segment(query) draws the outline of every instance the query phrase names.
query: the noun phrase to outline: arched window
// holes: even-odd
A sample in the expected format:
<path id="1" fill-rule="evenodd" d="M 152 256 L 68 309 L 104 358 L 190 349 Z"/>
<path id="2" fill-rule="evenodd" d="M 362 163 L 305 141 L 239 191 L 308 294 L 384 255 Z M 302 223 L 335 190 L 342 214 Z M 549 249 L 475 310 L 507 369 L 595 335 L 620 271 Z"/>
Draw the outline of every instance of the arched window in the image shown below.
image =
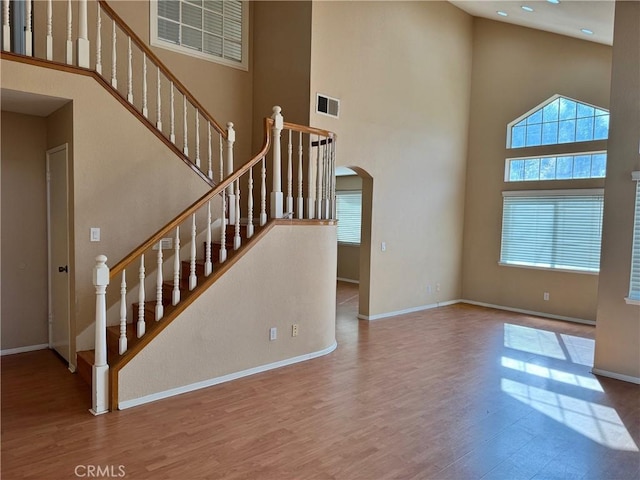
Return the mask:
<path id="1" fill-rule="evenodd" d="M 567 184 L 556 190 L 543 189 L 532 183 L 532 190 L 503 191 L 503 214 L 500 261 L 501 265 L 595 273 L 599 271 L 604 189 L 568 188 Z M 504 182 L 537 182 L 552 180 L 570 180 L 604 178 L 606 173 L 606 150 L 586 151 L 584 142 L 608 139 L 609 114 L 607 110 L 558 95 L 557 94 L 507 125 L 507 148 L 512 150 L 528 147 L 535 147 L 536 156 L 506 158 Z M 544 146 L 565 144 L 563 154 L 555 153 L 559 148 L 549 149 Z"/>

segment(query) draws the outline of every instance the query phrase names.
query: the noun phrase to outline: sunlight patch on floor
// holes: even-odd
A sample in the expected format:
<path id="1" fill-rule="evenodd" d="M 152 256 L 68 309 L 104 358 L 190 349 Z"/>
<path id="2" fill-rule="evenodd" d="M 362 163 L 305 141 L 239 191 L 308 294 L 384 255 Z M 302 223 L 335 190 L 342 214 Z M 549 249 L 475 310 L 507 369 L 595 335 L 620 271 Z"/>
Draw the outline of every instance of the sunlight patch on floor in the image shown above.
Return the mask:
<path id="1" fill-rule="evenodd" d="M 625 427 L 617 412 L 613 408 L 535 387 L 519 382 L 504 378 L 500 381 L 502 391 L 517 400 L 529 406 L 603 446 L 617 450 L 638 452 L 638 447 Z"/>
<path id="2" fill-rule="evenodd" d="M 559 382 L 600 392 L 604 392 L 598 380 L 594 378 L 578 375 L 572 373 L 535 364 L 503 356 L 501 359 L 501 364 L 503 367 Z"/>

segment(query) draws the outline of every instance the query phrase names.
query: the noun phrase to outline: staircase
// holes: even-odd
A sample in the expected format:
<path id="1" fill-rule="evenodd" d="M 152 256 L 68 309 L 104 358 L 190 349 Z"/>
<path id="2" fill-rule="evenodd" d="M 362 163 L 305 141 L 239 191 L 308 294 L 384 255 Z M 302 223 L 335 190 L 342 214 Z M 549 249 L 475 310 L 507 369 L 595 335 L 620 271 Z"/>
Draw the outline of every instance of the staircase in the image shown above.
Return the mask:
<path id="1" fill-rule="evenodd" d="M 35 8 L 47 10 L 41 14 L 51 25 L 55 12 L 77 6 L 78 16 L 66 11 L 66 18 L 78 21 L 77 29 L 69 21 L 67 36 L 65 61 L 53 58 L 51 30 L 47 32 L 46 52 L 35 52 L 29 40 L 26 55 L 9 52 L 9 2 L 3 2 L 3 59 L 92 76 L 162 141 L 185 164 L 212 187 L 208 192 L 109 269 L 105 255 L 97 256 L 93 279 L 96 293 L 95 350 L 77 351 L 78 373 L 93 386 L 92 412 L 97 415 L 118 407 L 118 373 L 224 274 L 275 225 L 285 222 L 289 225 L 335 225 L 335 134 L 328 131 L 285 122 L 279 107 L 274 107 L 272 116 L 264 119 L 264 143 L 257 154 L 236 169 L 233 151 L 235 133 L 232 122 L 224 130 L 148 47 L 118 16 L 104 0 L 74 2 L 28 2 L 25 35 L 31 35 Z M 103 22 L 111 24 L 112 65 L 104 65 L 101 51 Z M 88 11 L 96 20 L 96 39 L 92 42 L 87 35 Z M 116 60 L 123 57 L 128 59 L 124 87 Z M 77 56 L 72 51 L 71 32 L 79 32 Z M 136 71 L 131 60 L 134 54 L 143 59 Z M 132 94 L 141 90 L 142 98 Z M 88 44 L 96 47 L 93 55 Z M 33 30 L 33 36 L 44 33 Z"/>

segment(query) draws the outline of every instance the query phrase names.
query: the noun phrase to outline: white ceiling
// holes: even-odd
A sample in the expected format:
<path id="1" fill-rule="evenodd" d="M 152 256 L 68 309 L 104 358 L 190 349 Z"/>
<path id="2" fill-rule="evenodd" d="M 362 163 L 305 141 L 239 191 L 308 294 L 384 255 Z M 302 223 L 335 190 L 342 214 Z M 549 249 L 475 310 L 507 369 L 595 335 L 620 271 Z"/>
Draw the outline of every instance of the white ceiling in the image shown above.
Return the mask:
<path id="1" fill-rule="evenodd" d="M 448 0 L 455 6 L 476 17 L 481 17 L 555 33 L 609 45 L 613 44 L 613 25 L 615 0 L 560 0 L 560 4 L 553 4 L 545 0 L 523 0 L 519 1 L 503 0 L 480 0 L 464 1 Z M 584 28 L 593 31 L 593 35 L 587 35 L 580 31 Z M 533 8 L 533 12 L 524 11 L 521 6 L 527 6 Z M 496 11 L 502 11 L 507 13 L 507 17 L 499 16 Z"/>
<path id="2" fill-rule="evenodd" d="M 70 101 L 69 99 L 64 99 L 42 95 L 5 89 L 1 89 L 0 96 L 1 110 L 6 111 L 42 117 L 46 117 Z"/>

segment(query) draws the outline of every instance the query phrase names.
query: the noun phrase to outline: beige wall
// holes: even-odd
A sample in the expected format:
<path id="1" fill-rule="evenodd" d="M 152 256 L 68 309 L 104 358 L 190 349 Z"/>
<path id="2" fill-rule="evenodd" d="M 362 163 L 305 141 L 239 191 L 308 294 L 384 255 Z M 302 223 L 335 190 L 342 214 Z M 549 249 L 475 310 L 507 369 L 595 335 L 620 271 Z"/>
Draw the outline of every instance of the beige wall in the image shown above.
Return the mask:
<path id="1" fill-rule="evenodd" d="M 553 95 L 560 94 L 605 108 L 609 107 L 611 47 L 484 19 L 476 18 L 474 22 L 474 50 L 465 218 L 462 297 L 468 300 L 587 320 L 595 320 L 598 282 L 598 276 L 499 266 L 502 213 L 502 190 L 531 189 L 532 184 L 524 182 L 508 184 L 504 182 L 505 157 L 532 154 L 535 149 L 519 149 L 514 153 L 506 150 L 506 125 Z M 535 188 L 585 188 L 603 186 L 603 181 L 576 181 L 545 182 Z M 550 301 L 543 301 L 543 292 L 550 292 Z"/>
<path id="2" fill-rule="evenodd" d="M 73 234 L 75 269 L 70 273 L 76 286 L 73 302 L 76 317 L 75 331 L 78 336 L 93 322 L 95 300 L 91 277 L 95 257 L 100 254 L 107 254 L 109 266 L 114 264 L 208 190 L 208 185 L 197 176 L 102 87 L 91 78 L 2 60 L 2 85 L 6 88 L 73 100 Z M 90 227 L 101 227 L 102 242 L 89 242 Z M 79 339 L 78 350 L 91 348 L 93 335 Z"/>
<path id="3" fill-rule="evenodd" d="M 338 278 L 350 280 L 359 281 L 360 273 L 360 245 L 338 244 L 337 257 L 337 274 Z M 336 176 L 336 191 L 362 191 L 362 180 L 358 175 Z"/>
<path id="4" fill-rule="evenodd" d="M 292 358 L 311 354 L 330 348 L 335 342 L 335 282 L 336 226 L 307 226 L 276 225 L 208 290 L 191 305 L 119 373 L 119 401 L 132 400 Z M 275 341 L 268 340 L 270 327 L 276 327 L 278 335 Z M 299 336 L 291 337 L 291 325 L 295 321 L 299 326 Z M 255 272 L 270 272 L 268 282 Z M 315 295 L 307 295 L 312 289 Z"/>
<path id="5" fill-rule="evenodd" d="M 472 21 L 470 16 L 446 2 L 314 2 L 312 28 L 311 108 L 317 91 L 341 99 L 340 119 L 311 114 L 311 124 L 335 131 L 338 135 L 338 165 L 362 167 L 373 179 L 371 234 L 370 263 L 365 269 L 371 280 L 369 295 L 360 295 L 368 304 L 360 306 L 360 313 L 370 318 L 402 310 L 460 298 L 461 289 L 461 262 L 467 133 L 471 69 Z M 384 240 L 388 249 L 382 253 L 380 246 Z M 433 285 L 432 294 L 428 294 L 428 285 Z M 435 284 L 440 283 L 440 291 L 436 293 Z"/>
<path id="6" fill-rule="evenodd" d="M 630 377 L 640 384 L 640 306 L 626 304 L 623 297 L 628 296 L 632 247 L 635 189 L 636 185 L 630 178 L 631 171 L 640 171 L 640 156 L 638 151 L 640 129 L 640 2 L 616 2 L 611 99 L 611 118 L 605 200 L 601 265 L 596 334 L 595 372 Z"/>
<path id="7" fill-rule="evenodd" d="M 1 180 L 2 261 L 1 266 L 2 307 L 1 312 L 1 350 L 48 344 L 47 249 L 46 151 L 47 147 L 47 126 L 44 118 L 2 111 Z"/>

